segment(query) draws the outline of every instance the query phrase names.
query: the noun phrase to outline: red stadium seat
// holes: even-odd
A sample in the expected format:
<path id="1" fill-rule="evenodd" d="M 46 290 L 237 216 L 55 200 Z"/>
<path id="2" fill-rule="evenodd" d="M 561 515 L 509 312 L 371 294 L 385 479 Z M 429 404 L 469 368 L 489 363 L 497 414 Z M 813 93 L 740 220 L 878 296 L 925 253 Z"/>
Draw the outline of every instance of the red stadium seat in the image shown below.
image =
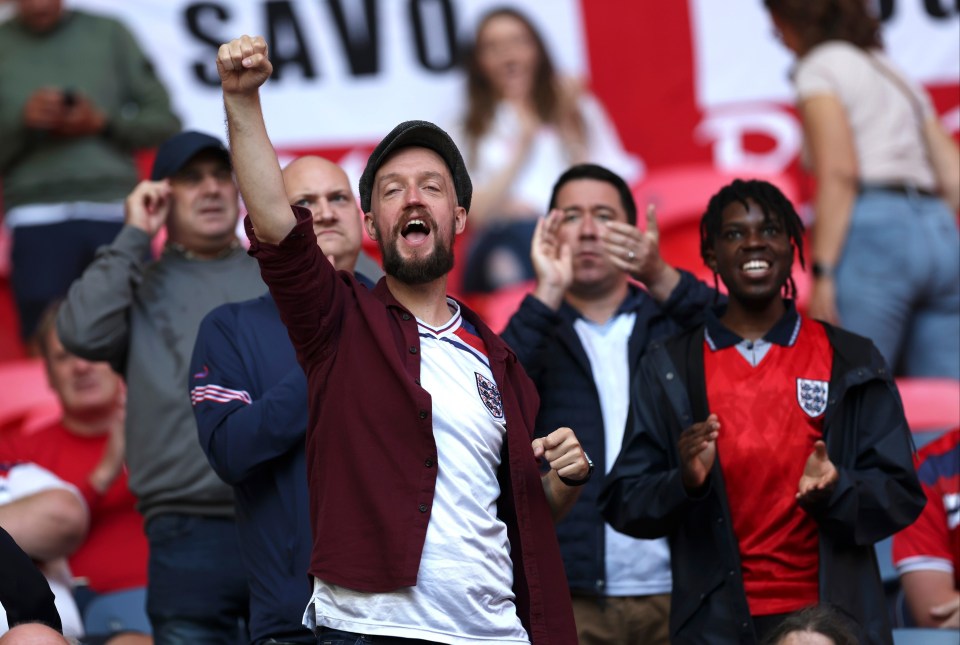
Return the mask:
<path id="1" fill-rule="evenodd" d="M 710 198 L 723 186 L 738 178 L 749 179 L 754 178 L 766 180 L 777 186 L 796 207 L 800 199 L 798 188 L 794 178 L 786 174 L 764 175 L 744 173 L 738 174 L 725 173 L 708 164 L 675 166 L 653 171 L 641 182 L 632 188 L 640 214 L 640 225 L 644 227 L 643 216 L 647 203 L 654 203 L 657 208 L 657 219 L 660 232 L 660 246 L 661 254 L 667 262 L 676 267 L 685 269 L 711 285 L 714 277 L 700 257 L 699 240 L 699 224 Z M 802 312 L 809 297 L 810 278 L 795 261 L 793 275 L 798 291 L 798 306 Z"/>
<path id="2" fill-rule="evenodd" d="M 476 311 L 492 330 L 499 334 L 504 330 L 512 315 L 516 312 L 525 296 L 534 290 L 536 284 L 535 279 L 518 284 L 502 288 L 489 294 L 474 294 L 469 297 L 467 304 Z"/>
<path id="3" fill-rule="evenodd" d="M 0 430 L 15 429 L 26 433 L 60 417 L 60 405 L 57 396 L 49 387 L 42 359 L 23 359 L 0 363 Z"/>
<path id="4" fill-rule="evenodd" d="M 6 226 L 0 225 L 0 278 L 5 278 L 9 277 L 11 270 L 10 261 L 12 237 L 10 231 Z"/>
<path id="5" fill-rule="evenodd" d="M 899 377 L 896 381 L 904 406 L 905 413 L 909 426 L 914 433 L 938 431 L 953 427 L 960 426 L 960 381 L 948 378 Z"/>

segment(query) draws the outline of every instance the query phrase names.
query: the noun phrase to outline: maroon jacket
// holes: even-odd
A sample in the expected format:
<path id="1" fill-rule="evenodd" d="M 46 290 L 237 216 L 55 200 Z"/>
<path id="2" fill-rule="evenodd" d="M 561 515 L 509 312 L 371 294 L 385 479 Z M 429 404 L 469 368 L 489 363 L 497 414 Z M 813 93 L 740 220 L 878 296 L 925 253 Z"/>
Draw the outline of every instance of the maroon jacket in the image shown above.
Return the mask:
<path id="1" fill-rule="evenodd" d="M 299 223 L 280 244 L 258 243 L 247 220 L 250 254 L 257 259 L 307 377 L 310 397 L 306 449 L 313 543 L 310 574 L 327 582 L 365 592 L 384 592 L 415 585 L 432 506 L 437 473 L 437 449 L 433 434 L 431 395 L 420 386 L 419 334 L 415 317 L 394 299 L 383 280 L 372 290 L 365 289 L 350 273 L 335 271 L 315 242 L 309 210 L 293 206 Z M 473 313 L 461 304 L 463 318 L 473 324 L 485 343 L 493 374 L 501 394 L 507 430 L 498 478 L 502 489 L 497 512 L 508 527 L 518 614 L 534 645 L 577 643 L 569 593 L 552 520 L 531 446 L 539 401 L 536 389 L 507 345 Z"/>

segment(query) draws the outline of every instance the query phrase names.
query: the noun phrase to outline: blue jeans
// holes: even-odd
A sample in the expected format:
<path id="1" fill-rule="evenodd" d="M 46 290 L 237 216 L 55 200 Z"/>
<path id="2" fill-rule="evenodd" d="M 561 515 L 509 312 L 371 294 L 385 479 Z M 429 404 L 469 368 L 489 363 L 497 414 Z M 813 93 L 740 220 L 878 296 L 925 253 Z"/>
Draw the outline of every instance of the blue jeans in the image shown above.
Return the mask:
<path id="1" fill-rule="evenodd" d="M 158 645 L 244 645 L 249 641 L 245 627 L 249 602 L 247 581 L 241 562 L 236 528 L 234 520 L 173 513 L 167 513 L 151 518 L 146 525 L 146 533 L 150 549 L 148 575 L 147 611 L 153 627 L 154 642 Z"/>
<path id="2" fill-rule="evenodd" d="M 374 636 L 331 629 L 321 626 L 318 630 L 318 645 L 436 645 L 434 641 L 387 636 Z"/>
<path id="3" fill-rule="evenodd" d="M 86 585 L 74 586 L 74 598 L 84 622 L 84 628 L 87 634 L 106 635 L 130 631 L 151 634 L 152 630 L 146 611 L 146 587 L 138 587 L 105 593 L 96 592 Z"/>
<path id="4" fill-rule="evenodd" d="M 915 194 L 905 195 L 879 189 L 867 189 L 856 200 L 846 241 L 836 273 L 837 305 L 842 327 L 871 338 L 889 365 L 899 373 L 910 376 L 960 377 L 960 239 L 955 216 L 941 199 Z"/>
<path id="5" fill-rule="evenodd" d="M 32 336 L 46 307 L 54 300 L 65 295 L 71 283 L 80 276 L 93 259 L 98 248 L 111 243 L 122 227 L 122 222 L 107 222 L 84 220 L 73 220 L 65 222 L 45 225 L 17 227 L 13 230 L 11 252 L 11 283 L 19 316 L 21 337 L 26 341 Z"/>

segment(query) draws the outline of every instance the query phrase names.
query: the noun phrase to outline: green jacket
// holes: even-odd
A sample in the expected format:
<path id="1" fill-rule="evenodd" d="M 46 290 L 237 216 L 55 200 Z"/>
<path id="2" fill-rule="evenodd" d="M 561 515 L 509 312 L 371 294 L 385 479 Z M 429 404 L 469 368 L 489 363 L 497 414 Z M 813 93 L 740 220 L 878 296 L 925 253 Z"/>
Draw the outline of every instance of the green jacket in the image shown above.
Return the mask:
<path id="1" fill-rule="evenodd" d="M 108 202 L 122 200 L 136 184 L 139 174 L 132 154 L 135 149 L 153 147 L 180 130 L 180 121 L 171 109 L 168 93 L 129 31 L 115 19 L 66 10 L 60 24 L 47 34 L 35 34 L 24 28 L 16 18 L 0 25 L 0 175 L 5 209 L 29 204 L 83 201 Z M 108 115 L 108 127 L 103 134 L 72 138 L 56 138 L 42 131 L 28 129 L 21 123 L 25 103 L 35 90 L 45 87 L 68 89 L 85 96 Z"/>

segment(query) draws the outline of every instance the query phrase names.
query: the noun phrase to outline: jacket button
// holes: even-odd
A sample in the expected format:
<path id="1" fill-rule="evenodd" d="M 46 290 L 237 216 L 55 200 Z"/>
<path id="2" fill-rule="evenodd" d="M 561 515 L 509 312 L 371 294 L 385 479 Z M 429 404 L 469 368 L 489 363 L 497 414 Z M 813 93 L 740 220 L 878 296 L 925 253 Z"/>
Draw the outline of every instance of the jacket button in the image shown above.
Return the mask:
<path id="1" fill-rule="evenodd" d="M 402 313 L 401 318 L 405 321 L 410 320 L 411 316 L 407 313 Z"/>
<path id="2" fill-rule="evenodd" d="M 428 508 L 426 504 L 420 504 L 419 506 L 419 510 L 422 514 L 423 513 L 427 512 Z"/>
<path id="3" fill-rule="evenodd" d="M 410 346 L 409 348 L 409 352 L 412 354 L 417 354 L 418 350 L 416 346 Z"/>
<path id="4" fill-rule="evenodd" d="M 424 464 L 426 468 L 430 468 L 432 467 L 434 463 L 432 459 L 428 458 L 427 458 L 424 463 Z"/>
<path id="5" fill-rule="evenodd" d="M 733 570 L 729 570 L 728 572 L 728 576 L 732 577 L 735 575 L 735 571 Z"/>
<path id="6" fill-rule="evenodd" d="M 423 410 L 420 410 L 418 415 L 421 420 L 426 419 L 428 415 L 427 411 Z"/>
<path id="7" fill-rule="evenodd" d="M 669 380 L 673 380 L 674 376 L 674 373 L 672 372 L 668 372 L 666 375 L 666 379 Z"/>
<path id="8" fill-rule="evenodd" d="M 716 520 L 718 524 L 722 524 L 723 522 L 723 518 L 721 517 L 717 517 Z"/>

